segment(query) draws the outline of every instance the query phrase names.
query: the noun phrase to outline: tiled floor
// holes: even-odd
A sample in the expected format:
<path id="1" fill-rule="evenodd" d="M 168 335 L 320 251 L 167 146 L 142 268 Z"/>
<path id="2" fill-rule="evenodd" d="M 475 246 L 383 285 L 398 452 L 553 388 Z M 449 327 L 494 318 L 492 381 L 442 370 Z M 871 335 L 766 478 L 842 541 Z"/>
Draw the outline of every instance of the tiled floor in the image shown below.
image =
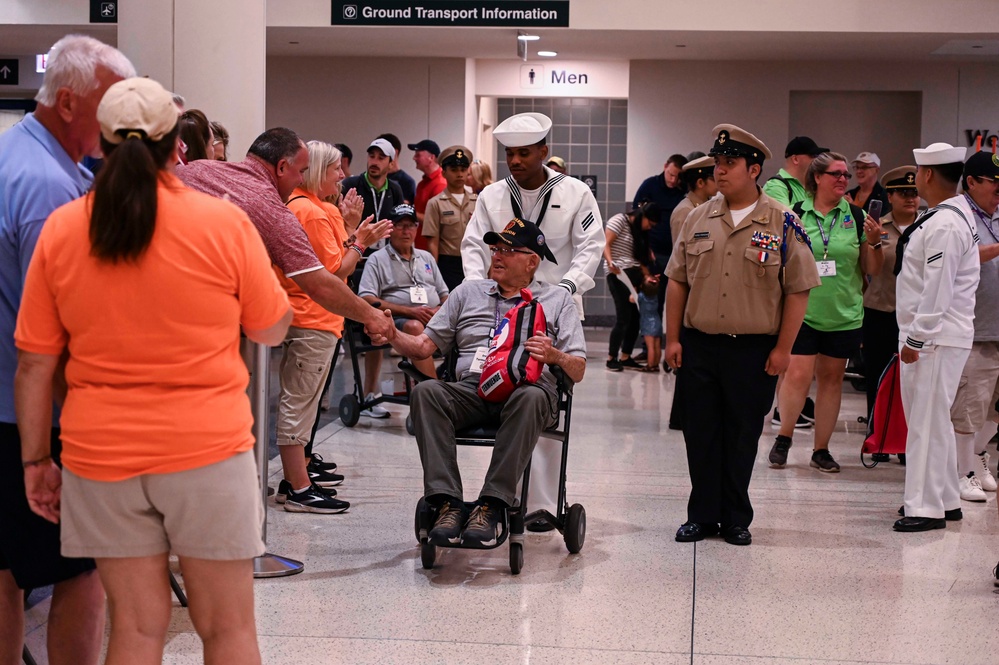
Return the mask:
<path id="1" fill-rule="evenodd" d="M 765 459 L 773 434 L 767 426 L 751 490 L 757 512 L 753 546 L 739 549 L 714 539 L 695 545 L 674 543 L 675 528 L 684 521 L 688 484 L 682 437 L 666 428 L 673 376 L 606 372 L 603 367 L 604 332 L 590 332 L 591 366 L 576 394 L 568 486 L 569 499 L 587 508 L 588 534 L 581 554 L 569 556 L 558 534 L 527 535 L 524 571 L 517 577 L 509 573 L 507 547 L 490 552 L 446 551 L 432 571 L 423 571 L 413 533 L 413 511 L 420 492 L 421 472 L 415 443 L 402 427 L 406 408 L 390 406 L 392 418 L 346 429 L 337 421 L 321 430 L 319 452 L 338 463 L 348 477 L 339 494 L 353 503 L 350 512 L 336 516 L 295 515 L 269 504 L 269 550 L 306 562 L 305 572 L 293 577 L 257 581 L 257 620 L 264 663 L 429 664 L 583 664 L 744 665 L 877 663 L 974 665 L 999 662 L 995 615 L 999 601 L 990 578 L 999 550 L 995 499 L 983 505 L 964 504 L 965 520 L 926 534 L 895 534 L 890 528 L 901 499 L 904 469 L 894 462 L 865 470 L 858 461 L 863 397 L 846 385 L 841 421 L 831 448 L 844 470 L 835 476 L 808 468 L 811 434 L 798 434 L 786 470 L 768 469 Z M 200 648 L 186 610 L 176 605 L 164 663 L 201 663 Z M 475 491 L 486 467 L 486 450 L 461 450 L 466 487 Z M 45 601 L 31 611 L 30 648 L 43 652 Z"/>

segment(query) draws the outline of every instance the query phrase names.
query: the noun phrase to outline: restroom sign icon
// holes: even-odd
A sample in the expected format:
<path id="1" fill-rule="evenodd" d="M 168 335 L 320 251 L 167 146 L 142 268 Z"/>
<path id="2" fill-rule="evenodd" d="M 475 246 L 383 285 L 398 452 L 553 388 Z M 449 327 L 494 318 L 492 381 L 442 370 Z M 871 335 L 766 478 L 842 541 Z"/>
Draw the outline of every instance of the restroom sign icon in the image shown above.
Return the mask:
<path id="1" fill-rule="evenodd" d="M 536 65 L 522 65 L 520 68 L 520 87 L 527 89 L 539 89 L 545 87 L 545 70 L 544 66 Z"/>

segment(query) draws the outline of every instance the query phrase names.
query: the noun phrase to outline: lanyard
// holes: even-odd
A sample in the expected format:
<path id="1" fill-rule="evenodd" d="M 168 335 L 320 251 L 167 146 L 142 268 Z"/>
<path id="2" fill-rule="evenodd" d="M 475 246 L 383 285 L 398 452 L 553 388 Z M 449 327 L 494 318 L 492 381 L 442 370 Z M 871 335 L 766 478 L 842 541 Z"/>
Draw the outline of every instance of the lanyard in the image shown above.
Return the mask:
<path id="1" fill-rule="evenodd" d="M 417 257 L 414 250 L 414 252 L 408 264 L 408 272 L 414 286 L 419 286 L 421 285 L 417 278 L 417 272 L 415 268 L 415 262 Z M 400 255 L 392 254 L 390 255 L 393 260 L 398 260 L 405 265 L 406 264 L 405 260 Z"/>
<path id="2" fill-rule="evenodd" d="M 995 241 L 999 244 L 999 237 L 992 227 L 993 219 L 987 216 L 985 212 L 980 208 L 968 194 L 964 194 L 965 197 L 970 207 L 981 221 Z"/>
<path id="3" fill-rule="evenodd" d="M 381 197 L 377 199 L 377 193 L 374 187 L 370 187 L 375 208 L 375 217 L 374 222 L 380 221 L 381 217 L 380 213 L 388 188 L 384 189 L 381 193 Z"/>
<path id="4" fill-rule="evenodd" d="M 496 299 L 494 310 L 494 326 L 490 332 L 489 338 L 492 338 L 495 334 L 499 326 L 501 319 L 499 307 L 500 307 L 500 300 L 505 300 L 497 287 L 497 291 L 495 295 Z M 522 299 L 519 295 L 515 297 L 518 301 Z"/>
<path id="5" fill-rule="evenodd" d="M 828 249 L 831 235 L 838 219 L 838 210 L 835 211 L 832 221 L 830 222 L 828 235 L 823 227 L 821 219 L 816 219 L 823 245 L 824 250 L 823 253 L 823 260 L 827 260 L 828 256 Z"/>

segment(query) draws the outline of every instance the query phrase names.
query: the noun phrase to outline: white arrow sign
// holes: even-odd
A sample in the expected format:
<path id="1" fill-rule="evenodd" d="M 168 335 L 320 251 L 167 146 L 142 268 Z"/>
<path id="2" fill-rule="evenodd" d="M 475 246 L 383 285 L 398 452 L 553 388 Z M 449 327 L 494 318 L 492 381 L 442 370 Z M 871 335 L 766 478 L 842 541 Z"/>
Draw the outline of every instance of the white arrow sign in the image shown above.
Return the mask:
<path id="1" fill-rule="evenodd" d="M 9 75 L 11 72 L 10 68 L 6 66 L 3 66 L 0 70 L 0 74 L 2 74 L 3 78 L 6 79 Z"/>

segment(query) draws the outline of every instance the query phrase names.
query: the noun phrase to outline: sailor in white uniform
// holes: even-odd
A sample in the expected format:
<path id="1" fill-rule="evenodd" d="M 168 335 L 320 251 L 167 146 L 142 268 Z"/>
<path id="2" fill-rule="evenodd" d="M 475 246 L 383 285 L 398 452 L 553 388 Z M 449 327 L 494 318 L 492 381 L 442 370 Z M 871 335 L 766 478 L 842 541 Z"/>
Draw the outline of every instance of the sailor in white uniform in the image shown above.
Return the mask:
<path id="1" fill-rule="evenodd" d="M 905 231 L 899 243 L 897 270 L 897 317 L 900 333 L 901 395 L 908 426 L 904 516 L 893 524 L 896 531 L 910 532 L 944 528 L 947 520 L 961 519 L 954 432 L 949 416 L 963 369 L 973 343 L 975 298 L 981 272 L 975 218 L 965 198 L 956 194 L 967 149 L 936 142 L 926 148 L 913 150 L 917 166 L 916 183 L 919 194 L 931 207 Z"/>
<path id="2" fill-rule="evenodd" d="M 522 113 L 510 117 L 495 128 L 492 135 L 505 147 L 505 157 L 511 176 L 482 190 L 460 246 L 465 279 L 486 279 L 491 260 L 489 247 L 481 240 L 488 231 L 500 232 L 515 218 L 532 221 L 544 231 L 547 243 L 557 262 L 542 262 L 536 274 L 537 279 L 564 287 L 572 294 L 582 318 L 581 294 L 595 286 L 594 277 L 603 253 L 605 237 L 601 216 L 596 201 L 588 187 L 579 180 L 556 172 L 545 166 L 548 156 L 547 136 L 551 128 L 551 119 L 539 113 Z M 528 510 L 546 508 L 555 513 L 562 448 L 557 442 L 541 438 L 533 454 Z M 541 522 L 527 525 L 531 531 L 550 530 L 550 525 Z"/>

